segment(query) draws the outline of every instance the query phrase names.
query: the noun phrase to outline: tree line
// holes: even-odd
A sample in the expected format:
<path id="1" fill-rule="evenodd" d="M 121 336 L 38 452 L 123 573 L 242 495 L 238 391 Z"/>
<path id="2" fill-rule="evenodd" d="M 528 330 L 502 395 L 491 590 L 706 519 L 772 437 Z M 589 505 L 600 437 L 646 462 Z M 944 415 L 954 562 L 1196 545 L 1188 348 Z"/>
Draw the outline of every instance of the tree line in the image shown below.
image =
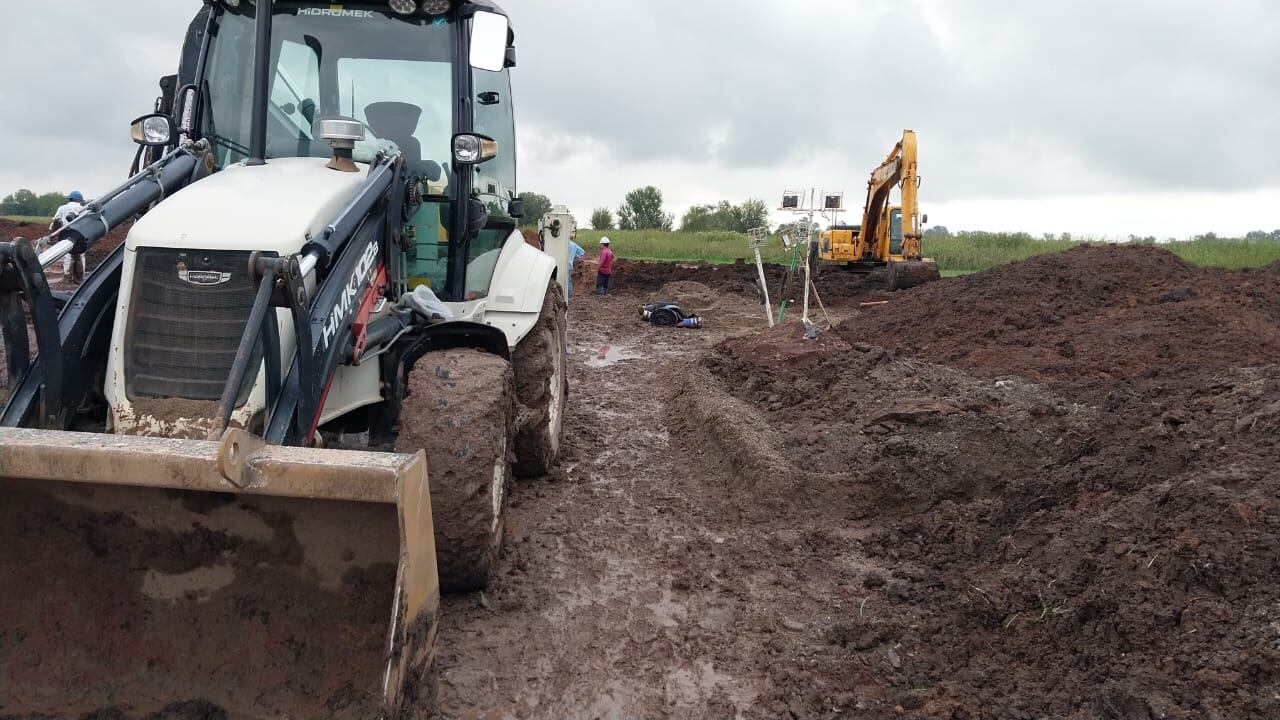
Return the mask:
<path id="1" fill-rule="evenodd" d="M 630 191 L 616 211 L 607 207 L 595 208 L 590 219 L 591 228 L 598 231 L 619 230 L 647 230 L 672 231 L 675 227 L 675 216 L 665 211 L 663 193 L 653 185 Z M 744 233 L 756 227 L 769 227 L 770 210 L 763 200 L 752 199 L 736 205 L 727 201 L 690 207 L 682 216 L 679 228 L 681 232 L 731 232 Z M 0 199 L 0 215 L 50 218 L 65 201 L 66 194 L 62 192 L 49 192 L 38 194 L 28 189 L 20 189 Z M 533 192 L 526 192 L 519 195 L 524 204 L 526 225 L 536 227 L 541 218 L 550 212 L 554 205 L 549 197 Z M 1223 238 L 1212 232 L 1194 236 L 1193 240 L 1210 240 L 1242 239 L 1253 242 L 1280 242 L 1280 229 L 1270 231 L 1260 230 L 1250 231 L 1241 238 Z M 953 235 L 945 226 L 938 225 L 925 230 L 925 236 L 948 237 Z M 1129 242 L 1151 244 L 1159 242 L 1155 236 L 1129 236 Z M 1060 235 L 1046 234 L 1041 238 L 1047 241 L 1073 241 L 1069 232 Z M 779 233 L 794 230 L 789 227 L 776 228 Z"/>
<path id="2" fill-rule="evenodd" d="M 0 200 L 0 215 L 27 216 L 47 218 L 52 217 L 58 208 L 66 202 L 66 194 L 61 192 L 49 192 L 38 195 L 29 189 L 21 189 Z"/>
<path id="3" fill-rule="evenodd" d="M 1224 237 L 1212 232 L 1193 235 L 1190 240 L 1211 242 L 1218 241 L 1280 242 L 1280 229 L 1271 231 L 1257 230 L 1251 231 L 1240 237 Z M 1028 242 L 1036 240 L 1051 242 L 1069 243 L 1078 241 L 1087 242 L 1088 238 L 1082 239 L 1076 238 L 1070 233 L 1044 233 L 1039 238 L 1024 232 L 994 234 L 1019 242 Z M 963 239 L 979 236 L 990 236 L 994 233 L 978 231 L 960 231 L 953 234 L 946 226 L 938 225 L 925 230 L 924 235 L 928 237 L 941 238 L 949 238 L 953 237 Z M 1165 244 L 1179 242 L 1180 238 L 1168 237 L 1163 240 L 1152 235 L 1144 236 L 1130 234 L 1126 241 L 1131 244 Z"/>
<path id="4" fill-rule="evenodd" d="M 602 231 L 615 230 L 642 230 L 673 231 L 676 225 L 675 215 L 665 210 L 663 193 L 656 186 L 647 186 L 630 191 L 616 210 L 608 207 L 596 208 L 591 215 L 590 224 L 593 230 Z M 718 231 L 744 233 L 757 227 L 769 227 L 769 208 L 763 200 L 752 199 L 736 205 L 727 201 L 690 207 L 682 217 L 679 228 L 681 232 L 713 232 Z M 548 197 L 527 191 L 520 196 L 524 204 L 526 225 L 536 226 L 542 217 L 552 209 L 553 203 Z"/>

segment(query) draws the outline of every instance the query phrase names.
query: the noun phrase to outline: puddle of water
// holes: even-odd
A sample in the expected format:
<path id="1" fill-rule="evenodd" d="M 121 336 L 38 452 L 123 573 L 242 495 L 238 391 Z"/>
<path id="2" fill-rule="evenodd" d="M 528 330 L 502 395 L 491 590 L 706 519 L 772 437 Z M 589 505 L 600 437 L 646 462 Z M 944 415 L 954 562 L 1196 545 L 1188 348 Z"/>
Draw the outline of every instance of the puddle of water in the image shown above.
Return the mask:
<path id="1" fill-rule="evenodd" d="M 585 364 L 591 368 L 598 369 L 612 366 L 621 362 L 644 358 L 643 354 L 632 350 L 625 346 L 614 346 L 606 345 L 599 348 L 596 352 Z"/>

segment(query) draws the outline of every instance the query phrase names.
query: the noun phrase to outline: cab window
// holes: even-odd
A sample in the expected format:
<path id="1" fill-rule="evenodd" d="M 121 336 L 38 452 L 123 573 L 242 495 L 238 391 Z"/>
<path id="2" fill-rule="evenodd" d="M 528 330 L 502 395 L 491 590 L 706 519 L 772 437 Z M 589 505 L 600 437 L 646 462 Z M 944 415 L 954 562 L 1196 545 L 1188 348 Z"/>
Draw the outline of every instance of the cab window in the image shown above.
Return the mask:
<path id="1" fill-rule="evenodd" d="M 902 252 L 903 240 L 903 227 L 902 210 L 896 208 L 890 211 L 890 252 L 894 254 L 899 254 Z"/>
<path id="2" fill-rule="evenodd" d="M 516 230 L 518 221 L 510 216 L 510 202 L 516 198 L 516 147 L 509 71 L 493 72 L 473 69 L 475 95 L 473 99 L 475 132 L 493 138 L 498 144 L 498 157 L 473 168 L 473 195 L 488 207 L 490 218 L 488 224 L 469 245 L 465 292 L 467 300 L 488 296 L 496 261 L 507 241 Z"/>

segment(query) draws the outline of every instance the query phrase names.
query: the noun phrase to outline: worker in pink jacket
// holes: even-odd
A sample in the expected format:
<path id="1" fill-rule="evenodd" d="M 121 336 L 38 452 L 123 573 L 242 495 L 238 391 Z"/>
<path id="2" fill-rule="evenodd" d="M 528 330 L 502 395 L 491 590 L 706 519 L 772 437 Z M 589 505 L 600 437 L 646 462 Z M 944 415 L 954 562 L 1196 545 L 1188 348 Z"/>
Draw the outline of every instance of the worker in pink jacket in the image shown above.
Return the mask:
<path id="1" fill-rule="evenodd" d="M 613 272 L 614 254 L 611 248 L 611 240 L 607 237 L 600 239 L 601 252 L 599 262 L 596 285 L 596 295 L 607 295 L 609 291 L 609 285 Z"/>

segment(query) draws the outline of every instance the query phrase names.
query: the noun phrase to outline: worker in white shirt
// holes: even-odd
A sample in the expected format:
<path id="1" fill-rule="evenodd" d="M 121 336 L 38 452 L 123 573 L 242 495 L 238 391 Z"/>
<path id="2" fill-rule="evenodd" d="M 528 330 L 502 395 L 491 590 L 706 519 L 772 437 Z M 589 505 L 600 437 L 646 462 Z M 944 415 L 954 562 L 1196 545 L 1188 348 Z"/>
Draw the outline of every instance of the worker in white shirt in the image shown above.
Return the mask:
<path id="1" fill-rule="evenodd" d="M 78 191 L 73 191 L 67 195 L 67 202 L 58 208 L 54 215 L 49 227 L 51 234 L 55 234 L 60 230 L 75 220 L 84 210 L 84 196 Z M 84 281 L 85 269 L 85 262 L 83 254 L 76 255 L 68 254 L 63 258 L 63 280 L 70 278 L 77 285 Z"/>

